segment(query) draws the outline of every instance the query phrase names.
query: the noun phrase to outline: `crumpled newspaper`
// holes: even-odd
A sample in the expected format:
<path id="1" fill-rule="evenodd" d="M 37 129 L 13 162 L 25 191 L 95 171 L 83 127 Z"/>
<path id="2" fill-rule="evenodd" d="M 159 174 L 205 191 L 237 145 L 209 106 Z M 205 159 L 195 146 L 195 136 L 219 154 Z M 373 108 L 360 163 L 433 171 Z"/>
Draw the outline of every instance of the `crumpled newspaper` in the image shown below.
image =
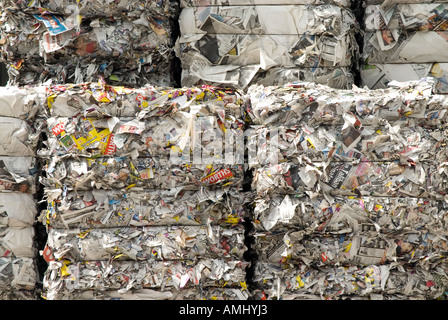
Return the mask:
<path id="1" fill-rule="evenodd" d="M 317 300 L 365 299 L 372 300 L 433 300 L 444 296 L 448 284 L 448 280 L 443 267 L 430 271 L 406 267 L 399 265 L 371 265 L 363 267 L 353 266 L 341 266 L 314 268 L 302 263 L 298 264 L 286 264 L 282 265 L 260 262 L 255 265 L 254 280 L 258 285 L 258 289 L 254 291 L 254 296 L 266 300 L 306 300 L 310 299 Z"/>
<path id="2" fill-rule="evenodd" d="M 444 266 L 447 245 L 443 233 L 439 228 L 435 229 L 427 228 L 420 230 L 400 230 L 387 233 L 375 229 L 378 225 L 371 222 L 366 217 L 362 217 L 361 212 L 354 212 L 343 208 L 321 223 L 315 231 L 310 228 L 297 231 L 290 230 L 286 232 L 274 233 L 259 233 L 255 234 L 257 244 L 256 249 L 260 261 L 277 263 L 294 262 L 302 262 L 313 267 L 337 266 L 342 265 L 365 266 L 373 264 L 378 265 L 387 265 L 394 263 L 426 270 Z"/>
<path id="3" fill-rule="evenodd" d="M 113 17 L 103 11 L 99 16 L 84 16 L 76 5 L 74 11 L 68 16 L 45 9 L 32 8 L 25 10 L 13 7 L 6 8 L 2 13 L 2 61 L 8 65 L 9 83 L 14 85 L 41 84 L 48 81 L 59 83 L 80 83 L 96 79 L 100 73 L 108 82 L 139 86 L 149 82 L 168 86 L 173 85 L 175 80 L 165 71 L 173 68 L 172 18 L 163 14 L 140 8 L 140 15 L 136 14 L 132 16 L 122 14 L 118 9 Z"/>
<path id="4" fill-rule="evenodd" d="M 438 124 L 432 120 L 444 119 L 445 114 L 443 110 L 446 109 L 445 96 L 433 94 L 434 81 L 431 77 L 416 81 L 400 82 L 393 81 L 388 84 L 388 88 L 373 90 L 355 87 L 351 90 L 341 90 L 310 82 L 296 82 L 281 86 L 252 85 L 247 91 L 250 101 L 250 107 L 248 111 L 252 125 L 263 125 L 291 127 L 302 124 L 311 130 L 318 125 L 361 125 L 385 125 L 385 119 L 389 122 L 407 119 L 407 120 L 416 119 L 424 124 Z"/>
<path id="5" fill-rule="evenodd" d="M 47 202 L 47 210 L 43 211 L 39 219 L 43 224 L 53 228 L 74 228 L 78 227 L 87 228 L 128 226 L 171 225 L 202 225 L 208 223 L 212 224 L 235 225 L 243 222 L 247 215 L 245 203 L 247 199 L 246 195 L 233 188 L 226 190 L 220 189 L 212 190 L 206 189 L 195 191 L 184 190 L 180 187 L 166 190 L 151 190 L 139 192 L 131 191 L 94 189 L 83 192 L 76 192 L 72 191 L 63 193 L 60 189 L 46 190 Z"/>
<path id="6" fill-rule="evenodd" d="M 46 119 L 46 128 L 47 138 L 39 152 L 40 157 L 50 157 L 54 154 L 79 154 L 92 156 L 101 155 L 127 156 L 134 158 L 138 156 L 160 156 L 178 158 L 179 153 L 190 158 L 189 150 L 193 151 L 191 162 L 197 163 L 196 158 L 209 155 L 212 150 L 216 150 L 213 162 L 226 160 L 226 138 L 232 134 L 237 138 L 241 137 L 245 125 L 247 100 L 242 92 L 235 90 L 224 90 L 210 87 L 175 89 L 150 87 L 136 90 L 105 85 L 102 80 L 97 84 L 88 84 L 88 86 L 52 86 L 48 91 L 48 115 Z M 236 163 L 243 164 L 243 159 L 238 159 Z"/>
<path id="7" fill-rule="evenodd" d="M 240 224 L 230 227 L 212 225 L 190 226 L 181 225 L 177 226 L 157 226 L 135 227 L 103 228 L 79 229 L 81 228 L 61 229 L 52 228 L 48 230 L 47 246 L 56 260 L 69 260 L 75 262 L 80 262 L 88 260 L 107 260 L 111 259 L 126 260 L 161 260 L 207 258 L 227 258 L 242 259 L 247 248 L 244 242 L 244 227 Z"/>
<path id="8" fill-rule="evenodd" d="M 97 292 L 114 291 L 118 294 L 138 294 L 140 290 L 152 292 L 156 299 L 158 295 L 163 299 L 167 299 L 174 294 L 179 295 L 202 288 L 212 290 L 217 287 L 232 289 L 241 288 L 241 283 L 245 283 L 246 275 L 245 269 L 249 263 L 237 260 L 215 259 L 208 258 L 195 261 L 189 260 L 154 261 L 87 261 L 80 263 L 67 264 L 62 262 L 51 262 L 44 278 L 44 289 L 46 289 L 46 298 L 51 301 L 64 294 L 81 294 L 85 291 Z"/>

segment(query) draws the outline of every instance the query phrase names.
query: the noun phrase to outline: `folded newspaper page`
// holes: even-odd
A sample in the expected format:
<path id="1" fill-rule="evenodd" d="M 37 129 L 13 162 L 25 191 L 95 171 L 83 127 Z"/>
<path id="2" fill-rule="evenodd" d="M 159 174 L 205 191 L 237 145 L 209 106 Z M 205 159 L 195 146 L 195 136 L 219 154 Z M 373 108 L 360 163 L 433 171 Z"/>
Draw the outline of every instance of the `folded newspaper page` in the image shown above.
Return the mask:
<path id="1" fill-rule="evenodd" d="M 44 109 L 43 102 L 44 104 L 45 95 L 44 88 L 37 88 L 35 87 L 31 88 L 15 87 L 10 86 L 6 87 L 0 87 L 0 117 L 9 117 L 24 120 L 30 120 L 37 116 L 43 116 Z"/>
<path id="2" fill-rule="evenodd" d="M 9 225 L 3 225 L 3 222 L 0 226 L 0 253 L 1 257 L 15 258 L 17 257 L 30 258 L 34 258 L 37 254 L 37 250 L 35 246 L 34 241 L 35 231 L 33 226 L 29 226 L 17 227 Z"/>
<path id="3" fill-rule="evenodd" d="M 374 32 L 366 32 L 364 39 L 364 46 L 362 55 L 362 59 L 371 64 L 380 63 L 378 64 L 393 63 L 433 63 L 435 62 L 444 63 L 448 62 L 448 56 L 445 51 L 448 47 L 448 42 L 442 31 L 431 30 L 429 31 L 421 31 L 399 30 L 395 29 L 393 30 L 378 30 Z"/>

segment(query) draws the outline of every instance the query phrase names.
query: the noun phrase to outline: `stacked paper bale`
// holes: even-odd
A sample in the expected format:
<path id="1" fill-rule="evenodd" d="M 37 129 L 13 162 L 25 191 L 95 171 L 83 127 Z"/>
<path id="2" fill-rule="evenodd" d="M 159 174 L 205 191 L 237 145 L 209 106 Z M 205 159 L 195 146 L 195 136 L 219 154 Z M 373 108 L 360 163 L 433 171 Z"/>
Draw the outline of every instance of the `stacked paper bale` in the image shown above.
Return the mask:
<path id="1" fill-rule="evenodd" d="M 0 124 L 1 129 L 0 138 L 0 257 L 0 299 L 36 299 L 39 279 L 37 261 L 37 248 L 35 240 L 35 225 L 38 211 L 37 206 L 37 185 L 38 163 L 36 155 L 36 151 L 39 135 L 39 127 L 42 123 L 38 118 L 38 112 L 40 100 L 40 93 L 33 90 L 23 89 L 12 87 L 8 88 L 2 87 L 0 91 Z"/>
<path id="2" fill-rule="evenodd" d="M 180 0 L 181 10 L 179 18 L 180 36 L 176 43 L 176 56 L 180 59 L 182 70 L 181 82 L 183 86 L 194 86 L 204 84 L 245 89 L 252 84 L 280 85 L 293 81 L 310 81 L 345 89 L 351 88 L 354 81 L 353 68 L 357 68 L 358 48 L 355 36 L 357 29 L 357 22 L 348 2 L 302 1 L 291 0 L 277 1 L 252 1 L 246 0 L 228 1 L 208 0 L 204 1 L 194 0 Z"/>
<path id="3" fill-rule="evenodd" d="M 436 80 L 436 93 L 448 93 L 447 77 L 448 67 L 448 57 L 446 53 L 448 48 L 448 42 L 446 38 L 448 3 L 441 1 L 420 1 L 416 2 L 412 1 L 367 1 L 365 7 L 363 64 L 361 68 L 361 76 L 362 84 L 372 89 L 383 88 L 387 87 L 387 83 L 393 80 L 400 81 L 416 80 L 430 76 Z"/>
<path id="4" fill-rule="evenodd" d="M 89 1 L 87 4 L 72 0 L 62 1 L 45 0 L 25 3 L 21 1 L 1 1 L 1 30 L 2 62 L 7 65 L 10 85 L 40 84 L 50 81 L 57 84 L 97 81 L 99 75 L 103 76 L 108 83 L 136 87 L 149 83 L 164 86 L 174 86 L 176 80 L 169 71 L 173 68 L 174 25 L 178 14 L 178 4 L 169 0 L 136 2 L 137 1 Z"/>
<path id="5" fill-rule="evenodd" d="M 446 193 L 446 96 L 433 94 L 433 82 L 422 81 L 392 84 L 390 88 L 374 90 L 338 90 L 311 83 L 300 83 L 277 87 L 252 86 L 249 91 L 253 121 L 259 125 L 253 128 L 259 146 L 251 164 L 254 170 L 253 188 L 257 192 L 253 220 L 255 242 L 253 247 L 258 257 L 253 269 L 254 296 L 259 299 L 430 299 L 445 297 L 447 288 L 445 251 L 447 247 L 445 226 L 447 202 Z"/>
<path id="6" fill-rule="evenodd" d="M 135 89 L 110 86 L 100 82 L 78 85 L 54 86 L 48 90 L 47 140 L 38 155 L 47 160 L 44 170 L 46 175 L 41 181 L 48 206 L 39 219 L 48 226 L 48 241 L 44 253 L 49 265 L 44 280 L 44 297 L 51 300 L 69 299 L 247 299 L 245 251 L 244 206 L 245 196 L 242 189 L 244 170 L 241 164 L 196 161 L 196 153 L 224 161 L 224 153 L 218 154 L 216 145 L 224 143 L 219 136 L 232 131 L 243 133 L 245 100 L 243 94 L 237 91 L 210 88 L 158 89 L 151 87 Z"/>

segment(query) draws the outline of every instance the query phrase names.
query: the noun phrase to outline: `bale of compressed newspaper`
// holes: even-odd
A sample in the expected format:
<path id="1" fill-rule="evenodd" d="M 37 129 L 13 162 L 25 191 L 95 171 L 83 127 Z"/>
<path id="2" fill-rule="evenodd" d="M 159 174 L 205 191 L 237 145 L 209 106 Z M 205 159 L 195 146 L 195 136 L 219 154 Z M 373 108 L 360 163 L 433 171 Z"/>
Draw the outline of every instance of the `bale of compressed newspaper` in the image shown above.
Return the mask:
<path id="1" fill-rule="evenodd" d="M 181 83 L 185 86 L 194 86 L 202 83 L 227 87 L 245 88 L 252 84 L 261 82 L 271 85 L 297 80 L 318 82 L 343 88 L 350 88 L 353 82 L 351 67 L 357 61 L 358 52 L 355 34 L 357 23 L 353 13 L 349 10 L 332 4 L 318 5 L 296 2 L 281 6 L 276 3 L 247 3 L 236 6 L 229 3 L 225 5 L 206 2 L 197 3 L 181 3 L 182 10 L 179 17 L 180 35 L 176 43 L 175 50 L 182 64 Z"/>
<path id="2" fill-rule="evenodd" d="M 2 60 L 8 66 L 9 83 L 14 85 L 39 84 L 49 81 L 56 83 L 80 83 L 96 80 L 100 74 L 109 82 L 124 85 L 139 86 L 149 83 L 168 86 L 172 86 L 175 80 L 165 71 L 173 69 L 172 19 L 161 14 L 142 11 L 141 16 L 131 17 L 124 15 L 109 16 L 105 15 L 88 17 L 75 13 L 69 16 L 62 15 L 57 12 L 27 12 L 17 8 L 9 8 L 3 11 L 2 20 Z"/>
<path id="3" fill-rule="evenodd" d="M 34 290 L 38 280 L 37 268 L 34 259 L 25 257 L 14 258 L 12 257 L 0 257 L 0 297 L 5 298 L 8 300 L 13 297 L 17 299 L 35 300 L 36 298 Z"/>
<path id="4" fill-rule="evenodd" d="M 54 228 L 62 228 L 66 227 L 75 228 L 80 227 L 84 228 L 117 227 L 159 225 L 200 225 L 208 223 L 230 225 L 242 223 L 246 216 L 246 195 L 235 189 L 224 190 L 220 189 L 212 190 L 183 190 L 179 187 L 167 190 L 150 190 L 137 192 L 122 190 L 99 190 L 95 189 L 82 192 L 60 192 L 56 195 L 56 189 L 44 191 L 49 201 L 47 209 L 41 216 L 39 220 L 44 224 Z"/>
<path id="5" fill-rule="evenodd" d="M 338 300 L 346 299 L 391 300 L 410 300 L 414 299 L 429 300 L 443 298 L 447 283 L 445 278 L 436 272 L 428 272 L 424 270 L 393 265 L 373 265 L 365 267 L 351 266 L 347 267 L 315 268 L 302 264 L 294 264 L 282 266 L 260 262 L 255 265 L 254 280 L 258 287 L 255 294 L 259 298 L 269 300 L 324 300 L 333 299 Z"/>
<path id="6" fill-rule="evenodd" d="M 438 120 L 444 121 L 445 113 L 440 114 L 446 107 L 445 97 L 433 93 L 434 81 L 430 79 L 419 79 L 418 81 L 394 82 L 390 83 L 387 88 L 374 90 L 357 88 L 350 90 L 341 90 L 318 84 L 306 82 L 291 83 L 283 86 L 273 86 L 253 85 L 247 91 L 251 103 L 248 109 L 248 115 L 254 125 L 293 126 L 301 122 L 311 127 L 322 124 L 340 125 L 347 121 L 352 124 L 374 125 L 385 124 L 384 120 L 391 122 L 405 118 L 409 120 L 416 119 L 425 125 L 437 124 Z"/>
<path id="7" fill-rule="evenodd" d="M 175 291 L 179 294 L 200 288 L 214 288 L 218 287 L 231 288 L 241 288 L 240 282 L 244 283 L 246 279 L 246 268 L 249 263 L 237 260 L 217 259 L 206 258 L 199 260 L 144 261 L 135 262 L 129 261 L 86 261 L 81 263 L 65 264 L 61 262 L 51 262 L 44 276 L 44 288 L 47 299 L 53 300 L 62 295 L 76 295 L 86 291 L 97 292 L 117 291 L 123 294 L 129 294 L 142 289 L 152 289 L 155 295 L 158 291 L 160 296 L 166 299 L 165 295 Z"/>
<path id="8" fill-rule="evenodd" d="M 366 6 L 364 28 L 367 33 L 366 48 L 368 53 L 365 57 L 361 70 L 361 83 L 371 89 L 384 88 L 391 81 L 403 81 L 416 80 L 427 77 L 432 77 L 435 81 L 435 91 L 439 93 L 446 93 L 446 60 L 443 56 L 443 46 L 446 41 L 443 35 L 446 25 L 445 18 L 447 5 L 443 3 L 429 3 L 425 2 L 419 3 L 397 3 L 371 4 Z"/>
<path id="9" fill-rule="evenodd" d="M 296 164 L 286 163 L 261 167 L 255 170 L 252 185 L 254 190 L 261 196 L 271 193 L 300 193 L 310 191 L 320 193 L 324 195 L 334 195 L 343 194 L 350 195 L 405 196 L 426 196 L 435 198 L 444 196 L 446 169 L 445 163 L 427 162 L 401 164 L 395 161 L 389 162 L 360 161 L 356 163 L 349 162 L 311 163 Z"/>
<path id="10" fill-rule="evenodd" d="M 336 0 L 327 1 L 317 0 L 227 0 L 224 5 L 231 6 L 236 6 L 259 5 L 311 5 L 334 4 L 343 7 L 350 7 L 352 1 L 340 0 L 342 1 Z M 190 7 L 213 6 L 223 6 L 222 0 L 180 0 L 180 4 L 181 8 Z M 371 0 L 374 1 L 380 1 L 378 0 Z"/>
<path id="11" fill-rule="evenodd" d="M 55 13 L 66 16 L 72 16 L 81 15 L 87 17 L 110 16 L 124 15 L 138 18 L 143 13 L 153 12 L 162 15 L 171 16 L 175 14 L 178 6 L 174 1 L 166 0 L 147 0 L 143 2 L 137 2 L 124 0 L 112 1 L 90 1 L 82 4 L 75 0 L 66 0 L 62 1 L 48 0 L 43 0 L 28 3 L 6 0 L 1 2 L 0 6 L 3 10 L 10 9 L 19 9 L 28 13 L 41 13 L 39 12 Z"/>
<path id="12" fill-rule="evenodd" d="M 402 119 L 391 123 L 383 121 L 384 125 L 364 125 L 360 122 L 356 125 L 352 125 L 348 122 L 343 125 L 334 126 L 322 125 L 313 127 L 301 122 L 297 125 L 292 127 L 276 126 L 256 126 L 248 128 L 245 133 L 248 138 L 248 147 L 250 151 L 248 157 L 248 162 L 251 167 L 255 167 L 263 165 L 272 165 L 286 161 L 297 162 L 302 159 L 315 162 L 322 161 L 379 161 L 392 161 L 402 159 L 406 161 L 418 162 L 430 160 L 437 160 L 444 162 L 447 157 L 445 148 L 440 148 L 446 144 L 445 131 L 439 127 L 423 126 L 419 120 L 415 121 Z"/>
<path id="13" fill-rule="evenodd" d="M 44 171 L 49 175 L 40 179 L 41 183 L 47 188 L 51 189 L 60 188 L 64 185 L 69 190 L 87 191 L 93 188 L 109 190 L 118 189 L 130 189 L 137 190 L 182 188 L 186 190 L 198 190 L 205 187 L 210 189 L 227 188 L 242 188 L 244 176 L 244 168 L 239 165 L 197 165 L 191 164 L 165 165 L 169 162 L 156 162 L 151 158 L 142 158 L 132 159 L 128 157 L 86 159 L 81 157 L 78 161 L 74 158 L 60 159 L 54 158 L 51 164 L 50 162 Z"/>
<path id="14" fill-rule="evenodd" d="M 189 288 L 181 290 L 171 289 L 160 290 L 144 288 L 142 289 L 137 289 L 124 292 L 120 290 L 94 291 L 93 290 L 85 291 L 74 291 L 70 292 L 61 290 L 57 293 L 52 294 L 46 293 L 42 294 L 49 300 L 111 300 L 248 300 L 250 297 L 247 289 L 226 288 L 216 287 Z"/>
<path id="15" fill-rule="evenodd" d="M 47 246 L 57 260 L 67 259 L 76 262 L 81 262 L 87 260 L 108 260 L 112 259 L 127 260 L 171 260 L 203 258 L 233 258 L 242 259 L 244 253 L 247 249 L 244 243 L 244 227 L 240 225 L 225 228 L 221 226 L 181 226 L 157 226 L 135 227 L 79 229 L 49 229 L 48 234 Z"/>
<path id="16" fill-rule="evenodd" d="M 367 215 L 345 209 L 342 209 L 320 223 L 319 227 L 314 230 L 306 229 L 297 231 L 293 230 L 279 233 L 256 233 L 256 248 L 259 261 L 278 263 L 299 261 L 317 267 L 344 265 L 356 265 L 361 266 L 391 264 L 396 263 L 408 266 L 418 266 L 425 269 L 436 269 L 444 264 L 444 251 L 446 247 L 446 241 L 437 236 L 441 229 L 433 225 L 421 230 L 398 230 L 394 232 L 382 232 L 370 221 Z"/>
<path id="17" fill-rule="evenodd" d="M 390 234 L 405 228 L 410 228 L 414 230 L 419 230 L 423 228 L 433 228 L 438 229 L 446 214 L 447 204 L 442 200 L 432 200 L 424 198 L 400 197 L 336 197 L 327 200 L 323 195 L 311 197 L 305 194 L 281 195 L 277 194 L 254 198 L 253 223 L 255 230 L 269 232 L 287 231 L 295 229 L 313 231 L 322 229 L 325 222 L 340 211 L 345 215 L 361 216 L 363 221 L 372 220 L 372 225 L 366 230 L 370 230 L 372 226 L 382 234 Z M 351 230 L 350 226 L 347 230 Z"/>
<path id="18" fill-rule="evenodd" d="M 241 90 L 222 89 L 208 86 L 176 88 L 158 87 L 148 85 L 137 88 L 131 88 L 106 84 L 100 77 L 97 82 L 77 84 L 57 85 L 46 86 L 46 102 L 48 106 L 48 113 L 52 118 L 76 117 L 80 112 L 90 117 L 107 117 L 130 118 L 137 117 L 142 119 L 156 117 L 170 116 L 180 112 L 195 112 L 199 115 L 206 115 L 221 114 L 232 116 L 243 120 L 245 116 L 245 109 L 248 103 L 246 94 Z"/>

